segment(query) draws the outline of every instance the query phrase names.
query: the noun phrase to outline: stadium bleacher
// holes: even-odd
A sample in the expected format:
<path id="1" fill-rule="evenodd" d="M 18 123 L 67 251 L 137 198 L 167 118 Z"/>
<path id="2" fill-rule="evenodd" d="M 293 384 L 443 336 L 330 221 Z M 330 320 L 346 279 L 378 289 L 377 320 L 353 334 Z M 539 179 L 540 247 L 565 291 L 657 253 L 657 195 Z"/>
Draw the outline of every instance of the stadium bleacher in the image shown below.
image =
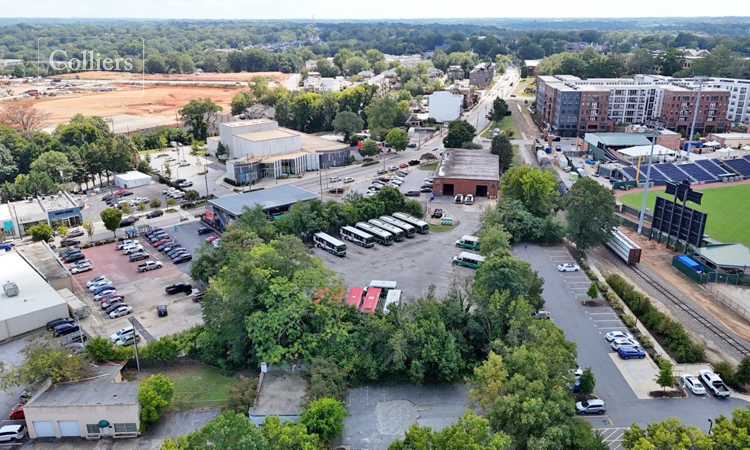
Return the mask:
<path id="1" fill-rule="evenodd" d="M 722 163 L 726 166 L 730 168 L 741 175 L 746 177 L 750 177 L 750 160 L 743 158 L 733 159 L 723 160 Z"/>
<path id="2" fill-rule="evenodd" d="M 689 163 L 687 164 L 682 164 L 678 166 L 681 170 L 691 177 L 694 181 L 704 181 L 704 182 L 717 180 L 716 176 L 708 172 L 698 165 L 693 163 Z"/>
<path id="3" fill-rule="evenodd" d="M 661 178 L 667 181 L 681 182 L 686 179 L 693 181 L 689 176 L 689 175 L 682 170 L 677 166 L 671 163 L 667 163 L 663 164 L 658 164 L 653 167 L 657 168 L 666 178 Z"/>
<path id="4" fill-rule="evenodd" d="M 729 175 L 728 170 L 721 166 L 720 161 L 716 159 L 702 159 L 697 161 L 696 159 L 695 164 L 699 166 L 718 179 L 724 176 Z"/>

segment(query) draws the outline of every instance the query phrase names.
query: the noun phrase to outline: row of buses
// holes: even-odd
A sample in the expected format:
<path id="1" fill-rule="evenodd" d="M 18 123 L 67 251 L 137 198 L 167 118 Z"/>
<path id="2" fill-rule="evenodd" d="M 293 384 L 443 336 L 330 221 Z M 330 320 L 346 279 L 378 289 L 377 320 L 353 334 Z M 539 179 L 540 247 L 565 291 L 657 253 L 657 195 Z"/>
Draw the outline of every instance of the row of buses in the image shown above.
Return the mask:
<path id="1" fill-rule="evenodd" d="M 397 285 L 394 281 L 373 280 L 366 288 L 354 287 L 350 288 L 347 298 L 347 304 L 362 312 L 369 313 L 373 313 L 380 308 L 385 313 L 389 312 L 389 308 L 400 303 L 401 299 L 401 291 L 396 289 Z"/>
<path id="2" fill-rule="evenodd" d="M 385 215 L 375 219 L 371 219 L 366 222 L 359 222 L 352 226 L 342 226 L 339 231 L 344 240 L 352 242 L 365 248 L 372 248 L 376 242 L 381 245 L 388 246 L 394 242 L 400 242 L 407 238 L 413 238 L 416 233 L 425 234 L 429 233 L 429 224 L 408 214 L 397 212 L 389 216 Z M 316 246 L 342 258 L 346 253 L 346 244 L 339 240 L 323 232 L 319 232 L 314 235 L 313 239 Z"/>

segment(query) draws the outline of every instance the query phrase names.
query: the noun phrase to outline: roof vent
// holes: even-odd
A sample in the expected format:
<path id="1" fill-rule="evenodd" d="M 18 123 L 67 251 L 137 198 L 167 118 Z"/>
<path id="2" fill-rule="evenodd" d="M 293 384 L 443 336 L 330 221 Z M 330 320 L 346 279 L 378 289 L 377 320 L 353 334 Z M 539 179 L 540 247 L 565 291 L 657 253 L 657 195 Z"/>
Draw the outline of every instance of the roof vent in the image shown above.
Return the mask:
<path id="1" fill-rule="evenodd" d="M 3 286 L 3 289 L 5 293 L 8 297 L 12 297 L 18 295 L 19 293 L 19 289 L 16 283 L 11 281 L 7 281 Z"/>

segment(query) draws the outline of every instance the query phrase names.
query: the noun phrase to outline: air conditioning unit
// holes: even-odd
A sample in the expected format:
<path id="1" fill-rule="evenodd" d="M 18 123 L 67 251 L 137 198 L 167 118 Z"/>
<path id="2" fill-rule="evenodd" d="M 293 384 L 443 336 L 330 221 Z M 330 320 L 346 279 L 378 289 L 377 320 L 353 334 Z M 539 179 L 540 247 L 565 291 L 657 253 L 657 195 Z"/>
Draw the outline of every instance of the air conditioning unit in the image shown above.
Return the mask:
<path id="1" fill-rule="evenodd" d="M 3 289 L 5 293 L 8 297 L 12 297 L 18 295 L 19 293 L 19 289 L 16 283 L 11 281 L 7 281 L 3 286 Z"/>

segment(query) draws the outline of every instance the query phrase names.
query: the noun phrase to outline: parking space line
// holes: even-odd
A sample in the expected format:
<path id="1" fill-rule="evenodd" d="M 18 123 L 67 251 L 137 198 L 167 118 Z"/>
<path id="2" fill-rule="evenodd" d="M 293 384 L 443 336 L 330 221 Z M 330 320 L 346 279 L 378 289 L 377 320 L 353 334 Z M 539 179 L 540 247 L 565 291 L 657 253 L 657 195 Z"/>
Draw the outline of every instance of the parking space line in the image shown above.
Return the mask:
<path id="1" fill-rule="evenodd" d="M 599 332 L 600 331 L 605 330 L 618 330 L 627 329 L 627 327 L 625 326 L 621 326 L 619 327 L 598 327 Z"/>

